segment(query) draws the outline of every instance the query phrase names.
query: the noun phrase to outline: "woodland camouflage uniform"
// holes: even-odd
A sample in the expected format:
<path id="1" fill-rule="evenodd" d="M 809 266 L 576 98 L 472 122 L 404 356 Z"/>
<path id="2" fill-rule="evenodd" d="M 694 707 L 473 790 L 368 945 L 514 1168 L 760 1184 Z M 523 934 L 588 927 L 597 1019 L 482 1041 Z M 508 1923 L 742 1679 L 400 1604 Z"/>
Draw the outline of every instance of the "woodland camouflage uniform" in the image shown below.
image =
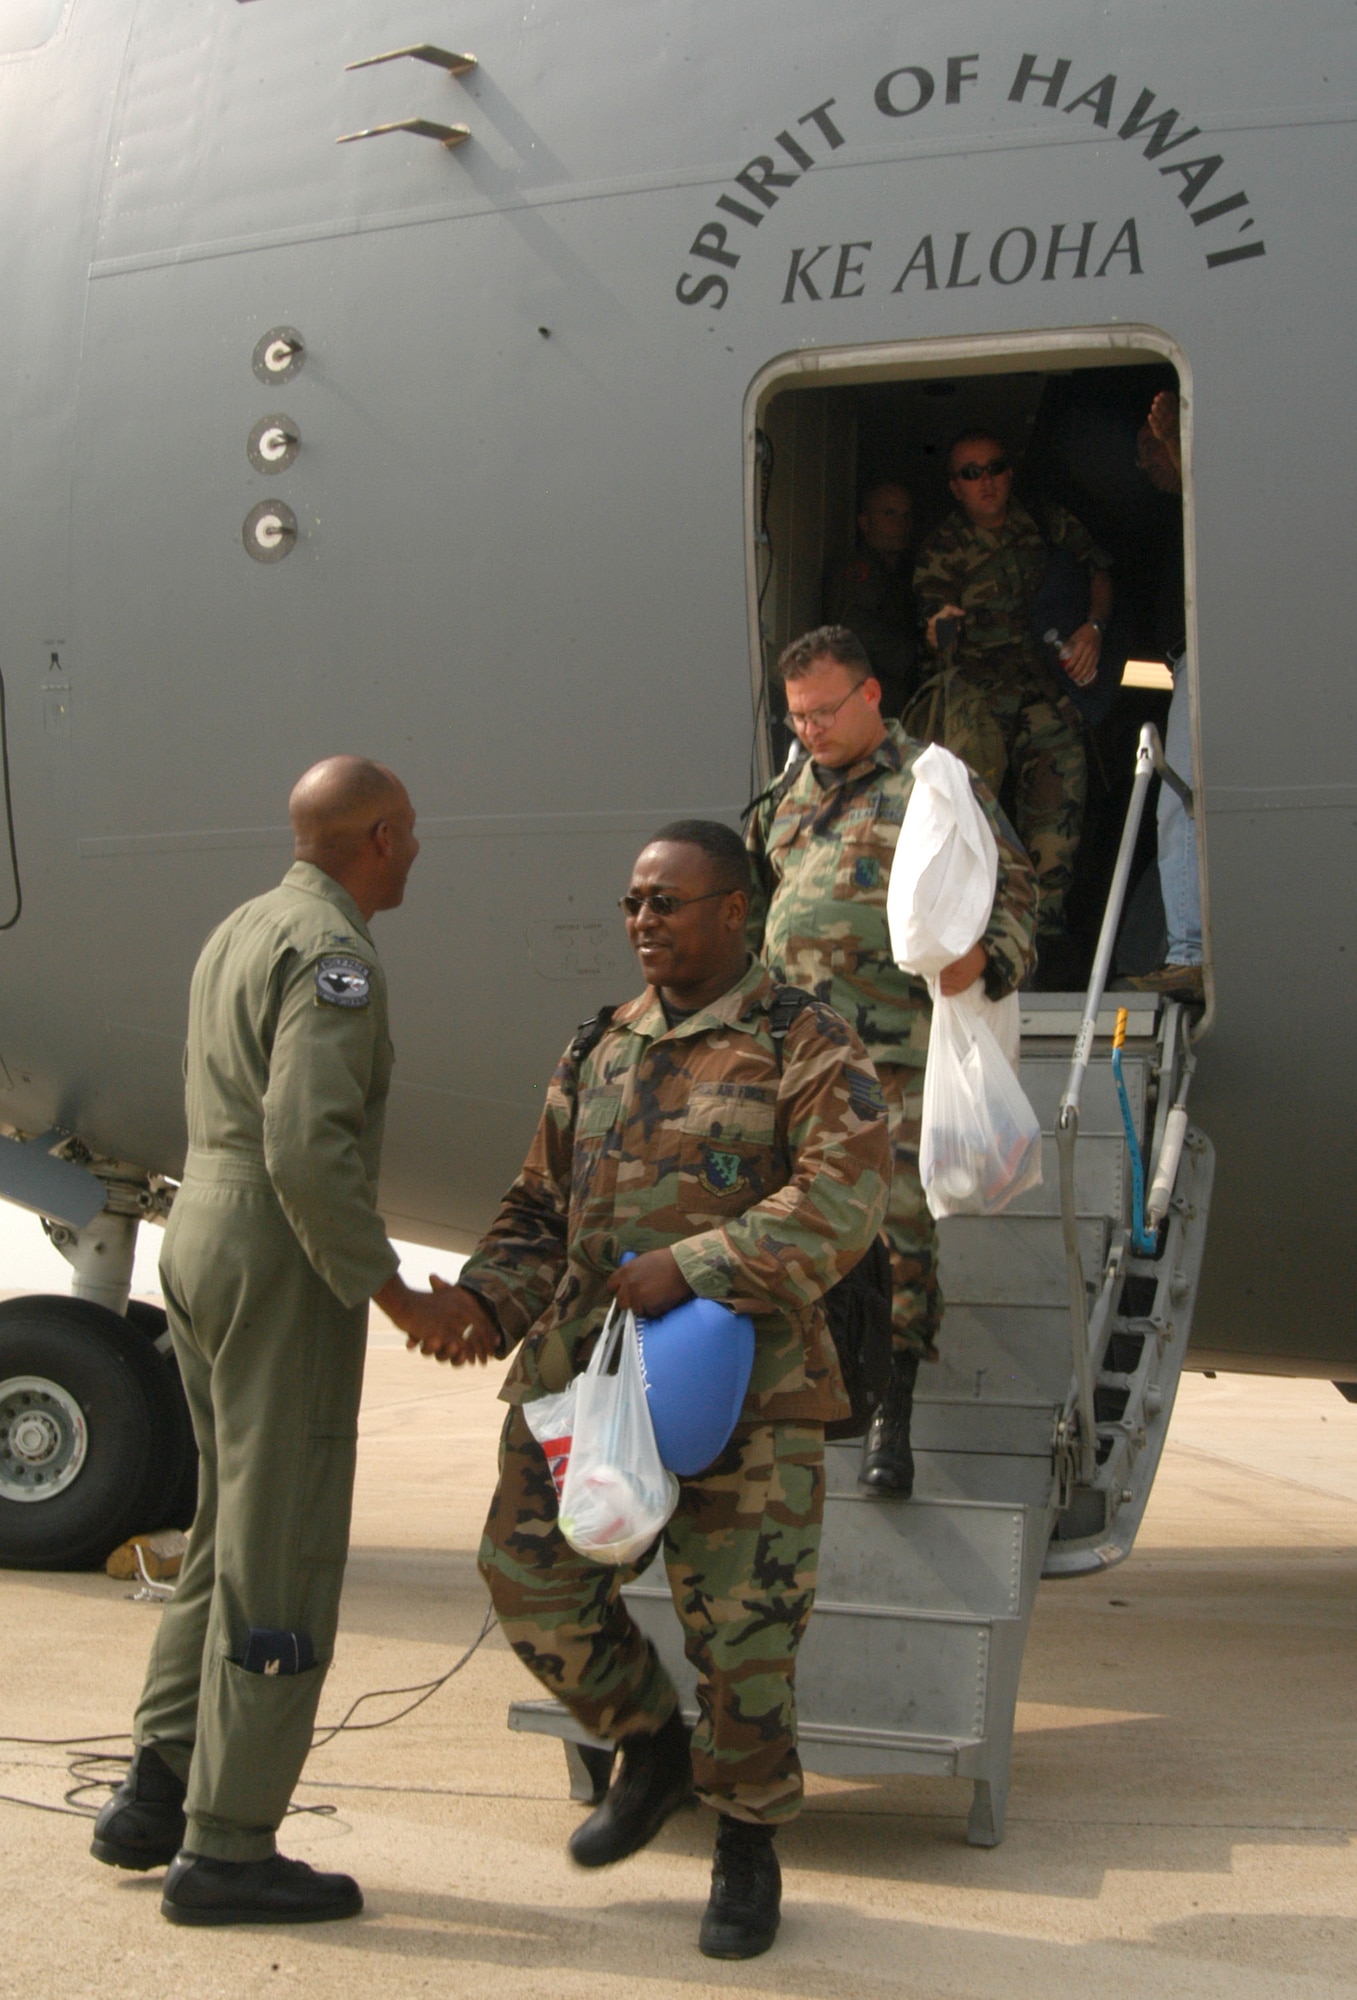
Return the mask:
<path id="1" fill-rule="evenodd" d="M 918 685 L 921 644 L 908 555 L 902 554 L 897 568 L 892 569 L 879 552 L 863 544 L 831 577 L 825 596 L 825 622 L 850 628 L 867 651 L 872 673 L 882 686 L 882 713 L 897 719 Z"/>
<path id="2" fill-rule="evenodd" d="M 912 788 L 913 765 L 923 748 L 893 722 L 876 750 L 844 770 L 827 769 L 805 759 L 784 791 L 775 786 L 751 817 L 746 837 L 764 890 L 751 922 L 764 959 L 776 979 L 811 991 L 848 1019 L 872 1058 L 886 1096 L 891 1128 L 893 1176 L 885 1226 L 894 1280 L 893 1322 L 896 1347 L 924 1354 L 933 1349 L 942 1313 L 935 1230 L 919 1178 L 918 1150 L 931 1006 L 926 984 L 895 966 L 885 909 L 892 861 Z M 1033 962 L 1036 887 L 1032 867 L 990 792 L 974 777 L 971 781 L 998 843 L 998 875 L 993 909 L 982 939 L 987 957 L 985 991 L 995 1000 L 1017 987 Z"/>
<path id="3" fill-rule="evenodd" d="M 1079 715 L 1029 627 L 1029 607 L 1045 575 L 1051 546 L 1063 548 L 1089 575 L 1111 569 L 1111 560 L 1076 518 L 1057 505 L 1042 510 L 1045 534 L 1028 511 L 1013 501 L 1002 528 L 988 529 L 971 522 L 957 509 L 922 544 L 914 570 L 913 587 L 924 624 L 948 602 L 965 611 L 954 654 L 960 708 L 968 695 L 982 697 L 1014 773 L 1014 811 L 1018 831 L 1032 856 L 1040 889 L 1040 930 L 1060 932 L 1083 822 L 1088 777 Z M 1005 771 L 966 737 L 964 724 L 946 732 L 946 744 L 975 768 L 997 794 Z"/>
<path id="4" fill-rule="evenodd" d="M 813 1603 L 823 1505 L 823 1424 L 848 1410 L 821 1296 L 857 1261 L 881 1226 L 891 1166 L 882 1090 L 858 1039 L 827 1006 L 809 1004 L 792 1021 L 779 1058 L 767 1021 L 774 985 L 756 962 L 723 997 L 671 1027 L 653 991 L 620 1008 L 597 1044 L 577 1065 L 569 1050 L 558 1065 L 526 1164 L 460 1279 L 497 1317 L 506 1351 L 521 1342 L 502 1394 L 513 1405 L 559 1389 L 584 1366 L 610 1302 L 604 1285 L 625 1252 L 669 1247 L 698 1296 L 757 1301 L 755 1362 L 741 1418 L 724 1453 L 706 1473 L 687 1481 L 662 1543 L 671 1590 L 698 1676 L 699 1719 L 692 1754 L 698 1795 L 734 1817 L 773 1822 L 795 1814 L 803 1790 L 794 1729 L 793 1660 Z M 643 1566 L 603 1567 L 576 1556 L 559 1532 L 551 1474 L 519 1408 L 511 1409 L 502 1434 L 499 1483 L 481 1547 L 480 1565 L 513 1650 L 590 1732 L 613 1741 L 660 1728 L 677 1705 L 672 1683 L 619 1596 Z"/>

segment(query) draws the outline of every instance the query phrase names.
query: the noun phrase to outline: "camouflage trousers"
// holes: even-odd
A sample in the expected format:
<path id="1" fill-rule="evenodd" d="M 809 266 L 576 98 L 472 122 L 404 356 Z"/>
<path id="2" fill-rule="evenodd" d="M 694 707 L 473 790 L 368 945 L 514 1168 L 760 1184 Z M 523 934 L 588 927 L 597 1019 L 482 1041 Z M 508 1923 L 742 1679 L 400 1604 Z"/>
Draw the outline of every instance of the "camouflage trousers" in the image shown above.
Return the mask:
<path id="1" fill-rule="evenodd" d="M 797 1747 L 793 1665 L 814 1600 L 824 1499 L 823 1430 L 819 1423 L 781 1421 L 739 1426 L 719 1459 L 702 1476 L 682 1481 L 679 1504 L 662 1538 L 663 1561 L 688 1656 L 697 1674 L 698 1720 L 691 1744 L 696 1788 L 701 1800 L 738 1819 L 777 1824 L 798 1812 L 804 1785 Z M 607 1568 L 580 1557 L 558 1531 L 556 1494 L 543 1453 L 518 1407 L 510 1410 L 501 1439 L 499 1476 L 478 1559 L 502 1627 L 520 1660 L 590 1733 L 609 1742 L 658 1730 L 675 1710 L 677 1694 L 653 1647 L 635 1624 L 620 1593 L 650 1562 Z"/>
<path id="2" fill-rule="evenodd" d="M 1051 694 L 1029 676 L 1002 671 L 981 680 L 979 669 L 962 676 L 985 694 L 986 708 L 1002 739 L 1007 766 L 995 767 L 993 732 L 989 735 L 990 752 L 976 761 L 977 748 L 948 734 L 947 741 L 998 797 L 1008 768 L 1012 770 L 1015 831 L 1029 852 L 1037 877 L 1039 894 L 1038 933 L 1063 932 L 1065 907 L 1082 830 L 1087 791 L 1087 762 L 1082 732 L 1064 713 Z"/>
<path id="3" fill-rule="evenodd" d="M 938 1243 L 935 1224 L 926 1202 L 919 1172 L 923 1079 L 921 1068 L 877 1061 L 876 1068 L 886 1100 L 892 1153 L 892 1181 L 884 1228 L 891 1256 L 893 1288 L 893 1332 L 895 1349 L 927 1356 L 933 1352 L 944 1309 L 938 1274 Z"/>

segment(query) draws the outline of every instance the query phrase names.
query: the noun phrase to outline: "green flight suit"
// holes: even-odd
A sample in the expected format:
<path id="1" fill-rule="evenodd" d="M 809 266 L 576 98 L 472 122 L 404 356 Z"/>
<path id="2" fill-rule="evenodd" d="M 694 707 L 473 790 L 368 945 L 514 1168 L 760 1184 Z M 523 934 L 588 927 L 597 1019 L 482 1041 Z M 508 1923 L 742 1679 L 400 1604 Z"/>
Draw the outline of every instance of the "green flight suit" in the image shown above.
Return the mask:
<path id="1" fill-rule="evenodd" d="M 347 1548 L 368 1302 L 399 1264 L 376 1210 L 377 1175 L 391 1062 L 384 977 L 368 927 L 348 893 L 316 866 L 296 863 L 276 889 L 237 909 L 207 940 L 193 977 L 185 1070 L 189 1150 L 160 1261 L 164 1298 L 200 1450 L 199 1506 L 175 1596 L 163 1612 L 133 1730 L 188 1781 L 186 1848 L 226 1861 L 268 1857 L 306 1755 L 334 1639 Z M 291 1631 L 309 1637 L 316 1664 L 293 1675 L 248 1671 L 239 1663 L 250 1631 Z"/>

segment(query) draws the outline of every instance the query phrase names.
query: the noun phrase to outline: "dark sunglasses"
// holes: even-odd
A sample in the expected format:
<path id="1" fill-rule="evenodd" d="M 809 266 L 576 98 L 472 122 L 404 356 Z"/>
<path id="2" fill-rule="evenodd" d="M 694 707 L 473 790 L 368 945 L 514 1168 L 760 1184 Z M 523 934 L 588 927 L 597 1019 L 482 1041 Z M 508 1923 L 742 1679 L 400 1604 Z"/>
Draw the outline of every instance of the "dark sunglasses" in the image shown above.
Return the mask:
<path id="1" fill-rule="evenodd" d="M 985 476 L 997 478 L 1010 470 L 1009 462 L 1006 457 L 1000 456 L 986 462 L 971 462 L 957 468 L 954 476 L 968 482 L 974 482 Z"/>
<path id="2" fill-rule="evenodd" d="M 648 903 L 655 915 L 663 918 L 671 916 L 679 910 L 692 904 L 729 895 L 732 891 L 724 889 L 695 897 L 683 899 L 669 892 L 654 892 L 646 894 L 627 893 L 619 898 L 619 906 L 629 917 L 636 918 Z"/>

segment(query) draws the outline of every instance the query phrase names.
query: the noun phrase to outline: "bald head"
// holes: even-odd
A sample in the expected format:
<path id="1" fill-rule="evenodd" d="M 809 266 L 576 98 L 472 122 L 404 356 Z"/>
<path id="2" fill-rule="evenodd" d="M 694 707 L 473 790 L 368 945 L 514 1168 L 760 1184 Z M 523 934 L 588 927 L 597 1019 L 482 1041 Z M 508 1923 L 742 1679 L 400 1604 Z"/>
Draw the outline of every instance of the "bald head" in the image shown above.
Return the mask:
<path id="1" fill-rule="evenodd" d="M 324 759 L 304 773 L 292 790 L 289 805 L 296 859 L 319 867 L 352 893 L 366 915 L 398 904 L 403 894 L 405 878 L 419 846 L 413 836 L 414 812 L 404 786 L 390 769 L 372 760 L 347 754 Z"/>

